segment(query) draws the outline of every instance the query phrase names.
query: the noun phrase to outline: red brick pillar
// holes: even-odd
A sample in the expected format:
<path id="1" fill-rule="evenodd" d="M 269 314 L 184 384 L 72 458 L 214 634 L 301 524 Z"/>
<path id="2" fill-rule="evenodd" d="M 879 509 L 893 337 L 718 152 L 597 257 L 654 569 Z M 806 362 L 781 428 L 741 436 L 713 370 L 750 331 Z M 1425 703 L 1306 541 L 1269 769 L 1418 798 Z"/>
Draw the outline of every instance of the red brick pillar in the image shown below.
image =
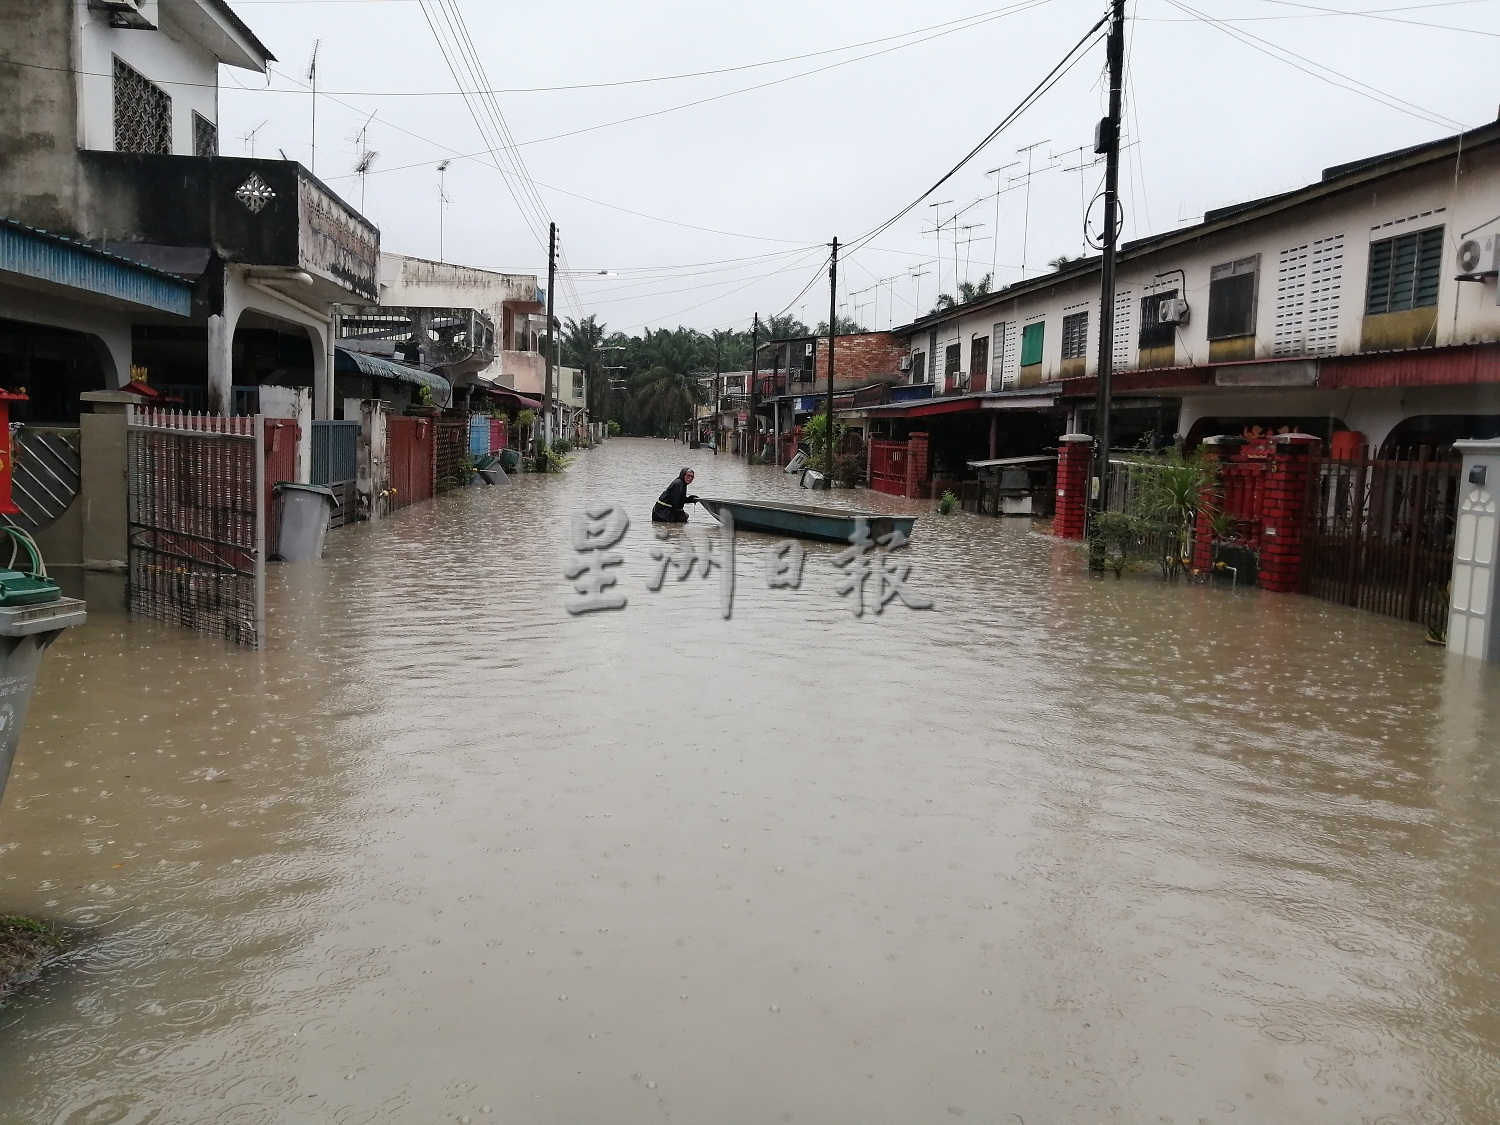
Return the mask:
<path id="1" fill-rule="evenodd" d="M 906 499 L 928 499 L 929 457 L 929 434 L 925 432 L 914 432 L 909 435 L 907 446 L 906 485 Z"/>
<path id="2" fill-rule="evenodd" d="M 1213 562 L 1213 540 L 1212 517 L 1224 507 L 1224 491 L 1221 482 L 1207 490 L 1200 499 L 1194 527 L 1191 569 L 1198 573 L 1210 570 Z M 1246 443 L 1245 439 L 1235 436 L 1219 435 L 1204 439 L 1201 448 L 1206 461 L 1221 466 L 1231 463 L 1239 451 Z"/>
<path id="3" fill-rule="evenodd" d="M 1305 509 L 1311 458 L 1319 453 L 1322 441 L 1313 435 L 1293 433 L 1274 437 L 1272 469 L 1266 480 L 1263 496 L 1263 535 L 1259 563 L 1259 582 L 1262 588 L 1276 592 L 1297 592 L 1300 583 Z"/>
<path id="4" fill-rule="evenodd" d="M 1065 434 L 1059 438 L 1059 448 L 1057 478 L 1057 492 L 1053 530 L 1054 536 L 1061 538 L 1082 539 L 1085 534 L 1087 506 L 1093 459 L 1093 437 L 1085 434 Z"/>

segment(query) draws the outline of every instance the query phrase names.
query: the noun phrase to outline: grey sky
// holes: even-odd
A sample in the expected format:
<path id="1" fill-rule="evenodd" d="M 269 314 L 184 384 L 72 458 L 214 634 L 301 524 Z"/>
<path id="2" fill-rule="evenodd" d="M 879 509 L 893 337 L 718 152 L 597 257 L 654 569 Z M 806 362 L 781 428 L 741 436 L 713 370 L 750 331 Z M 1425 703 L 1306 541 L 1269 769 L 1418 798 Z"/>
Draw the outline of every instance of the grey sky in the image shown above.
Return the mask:
<path id="1" fill-rule="evenodd" d="M 1065 0 L 931 2 L 767 0 L 741 6 L 672 0 L 457 0 L 492 85 L 504 89 L 607 82 L 754 64 L 898 35 L 904 38 L 726 74 L 607 88 L 499 95 L 499 103 L 532 178 L 575 195 L 539 188 L 576 275 L 559 288 L 561 315 L 595 314 L 611 328 L 743 326 L 752 312 L 792 311 L 812 323 L 828 315 L 826 277 L 794 300 L 815 273 L 831 235 L 851 241 L 902 208 L 984 137 L 1104 11 L 1102 4 Z M 1324 167 L 1492 121 L 1500 91 L 1487 65 L 1500 37 L 1498 0 L 1413 4 L 1392 0 L 1179 0 L 1185 6 L 1305 58 L 1419 108 L 1405 113 L 1293 68 L 1165 0 L 1132 2 L 1127 172 L 1121 176 L 1128 237 L 1170 229 L 1212 207 L 1305 184 Z M 473 119 L 459 96 L 393 97 L 396 91 L 454 91 L 455 85 L 417 0 L 231 0 L 280 61 L 272 85 L 285 90 L 303 77 L 315 38 L 321 41 L 318 109 L 317 173 L 358 206 L 355 132 L 373 111 L 368 144 L 379 153 L 364 186 L 366 213 L 380 226 L 386 250 L 438 256 L 438 160 L 485 149 Z M 1040 102 L 933 196 L 943 218 L 979 199 L 959 220 L 957 277 L 977 280 L 997 261 L 1000 284 L 1020 278 L 1026 191 L 1007 179 L 1025 169 L 1017 148 L 1038 142 L 1030 198 L 1024 240 L 1028 277 L 1060 253 L 1082 253 L 1082 203 L 1096 193 L 1103 166 L 1074 172 L 1103 107 L 1103 46 L 1096 47 Z M 935 212 L 924 203 L 843 267 L 839 310 L 874 328 L 908 320 L 954 284 L 953 224 L 939 241 L 926 234 Z M 545 251 L 525 225 L 502 177 L 487 159 L 455 159 L 446 173 L 445 259 L 544 274 Z M 309 160 L 310 95 L 241 91 L 255 75 L 225 71 L 220 150 L 246 156 L 245 134 L 257 125 L 256 153 Z M 660 115 L 549 141 L 553 136 L 782 79 L 791 80 Z M 997 242 L 993 168 L 1018 162 L 1003 175 Z M 601 206 L 577 195 L 686 225 L 672 225 Z M 1034 5 L 975 25 L 974 17 Z M 1324 14 L 1335 7 L 1380 17 Z M 973 25 L 940 35 L 956 19 Z"/>

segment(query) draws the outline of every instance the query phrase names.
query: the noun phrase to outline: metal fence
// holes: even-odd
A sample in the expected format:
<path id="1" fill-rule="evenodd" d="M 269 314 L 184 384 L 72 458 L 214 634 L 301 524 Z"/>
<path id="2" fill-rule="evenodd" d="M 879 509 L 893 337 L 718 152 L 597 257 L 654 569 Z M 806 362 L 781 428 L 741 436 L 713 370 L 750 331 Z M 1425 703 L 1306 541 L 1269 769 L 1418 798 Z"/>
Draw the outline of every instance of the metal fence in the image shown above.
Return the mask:
<path id="1" fill-rule="evenodd" d="M 76 426 L 37 426 L 28 424 L 16 428 L 12 434 L 12 497 L 20 511 L 2 518 L 11 525 L 33 533 L 51 526 L 67 509 L 78 495 L 81 484 L 80 428 Z"/>
<path id="2" fill-rule="evenodd" d="M 1304 533 L 1301 590 L 1315 597 L 1441 628 L 1447 615 L 1447 585 L 1452 565 L 1461 462 L 1450 456 L 1435 456 L 1426 448 L 1394 459 L 1315 460 L 1310 468 Z"/>
<path id="3" fill-rule="evenodd" d="M 130 611 L 255 647 L 263 644 L 265 612 L 266 445 L 263 421 L 259 416 L 230 418 L 173 414 L 132 407 L 127 424 L 129 565 L 128 600 Z"/>
<path id="4" fill-rule="evenodd" d="M 445 418 L 434 421 L 435 473 L 434 486 L 436 491 L 446 491 L 468 483 L 469 475 L 467 468 L 470 440 L 470 425 L 467 419 L 453 419 Z"/>
<path id="5" fill-rule="evenodd" d="M 320 420 L 313 423 L 312 438 L 312 472 L 311 483 L 326 486 L 334 493 L 335 503 L 329 527 L 339 527 L 355 519 L 358 448 L 361 426 L 358 420 Z"/>

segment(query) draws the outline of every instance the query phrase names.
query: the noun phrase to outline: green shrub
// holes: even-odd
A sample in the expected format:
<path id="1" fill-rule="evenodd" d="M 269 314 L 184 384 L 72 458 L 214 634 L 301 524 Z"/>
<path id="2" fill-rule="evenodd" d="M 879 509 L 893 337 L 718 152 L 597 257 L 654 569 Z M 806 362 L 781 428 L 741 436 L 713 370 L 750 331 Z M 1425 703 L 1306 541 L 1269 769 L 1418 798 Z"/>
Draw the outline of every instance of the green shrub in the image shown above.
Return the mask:
<path id="1" fill-rule="evenodd" d="M 950 514 L 953 508 L 958 502 L 958 498 L 952 491 L 945 491 L 940 498 L 938 508 L 940 514 L 945 515 Z"/>
<path id="2" fill-rule="evenodd" d="M 572 448 L 571 442 L 567 439 L 563 437 L 556 437 L 551 444 L 551 451 L 560 455 L 569 453 Z"/>

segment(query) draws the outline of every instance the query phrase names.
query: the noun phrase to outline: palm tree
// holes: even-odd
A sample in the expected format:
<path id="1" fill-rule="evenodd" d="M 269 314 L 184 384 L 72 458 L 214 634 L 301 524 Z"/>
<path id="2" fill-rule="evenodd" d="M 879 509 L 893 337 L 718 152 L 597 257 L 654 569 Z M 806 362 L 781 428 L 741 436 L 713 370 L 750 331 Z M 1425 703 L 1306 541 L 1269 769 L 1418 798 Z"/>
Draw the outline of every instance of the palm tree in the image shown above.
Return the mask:
<path id="1" fill-rule="evenodd" d="M 930 311 L 929 316 L 973 301 L 990 294 L 993 278 L 993 273 L 986 273 L 979 282 L 962 282 L 958 287 L 958 297 L 945 293 L 939 295 L 934 306 Z"/>
<path id="2" fill-rule="evenodd" d="M 643 367 L 631 379 L 631 394 L 641 422 L 650 432 L 664 436 L 676 432 L 677 428 L 693 416 L 695 406 L 705 400 L 704 386 L 694 372 L 701 367 L 708 341 L 693 329 L 678 328 L 674 331 L 663 329 L 647 334 L 640 347 L 638 358 Z"/>

